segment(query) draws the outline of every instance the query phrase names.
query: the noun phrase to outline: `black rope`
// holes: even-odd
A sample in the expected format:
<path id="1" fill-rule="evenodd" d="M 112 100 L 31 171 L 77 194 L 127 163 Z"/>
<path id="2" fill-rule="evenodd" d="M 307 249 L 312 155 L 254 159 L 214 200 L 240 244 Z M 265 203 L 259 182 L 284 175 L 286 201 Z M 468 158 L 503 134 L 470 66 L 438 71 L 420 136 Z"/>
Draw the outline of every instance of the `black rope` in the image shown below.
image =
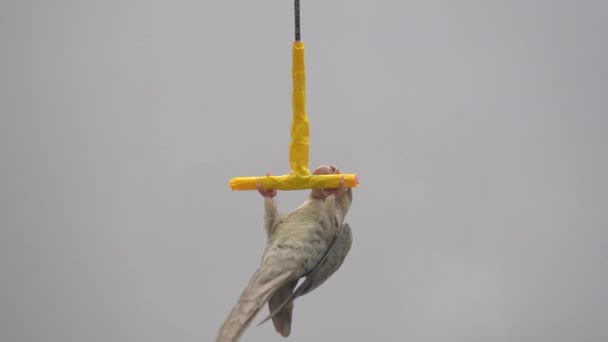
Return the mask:
<path id="1" fill-rule="evenodd" d="M 295 0 L 294 6 L 295 12 L 295 41 L 300 41 L 301 36 L 300 31 L 300 2 L 299 0 Z"/>

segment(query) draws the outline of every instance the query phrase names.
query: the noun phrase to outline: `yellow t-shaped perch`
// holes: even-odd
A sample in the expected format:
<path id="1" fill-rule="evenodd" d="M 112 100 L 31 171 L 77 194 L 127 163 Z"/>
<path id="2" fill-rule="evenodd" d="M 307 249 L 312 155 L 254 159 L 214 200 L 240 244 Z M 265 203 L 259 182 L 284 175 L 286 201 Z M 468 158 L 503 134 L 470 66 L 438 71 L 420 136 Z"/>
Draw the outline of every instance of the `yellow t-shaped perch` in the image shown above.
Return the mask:
<path id="1" fill-rule="evenodd" d="M 308 168 L 309 154 L 309 124 L 306 112 L 305 75 L 304 50 L 304 43 L 300 41 L 294 41 L 292 48 L 293 59 L 292 63 L 293 91 L 292 99 L 293 103 L 293 115 L 291 132 L 290 155 L 290 174 L 277 176 L 245 177 L 238 177 L 230 179 L 230 186 L 232 190 L 257 190 L 258 179 L 264 189 L 295 190 L 326 188 L 335 188 L 339 187 L 341 177 L 344 176 L 344 187 L 355 187 L 359 184 L 356 175 L 352 174 L 311 175 Z"/>

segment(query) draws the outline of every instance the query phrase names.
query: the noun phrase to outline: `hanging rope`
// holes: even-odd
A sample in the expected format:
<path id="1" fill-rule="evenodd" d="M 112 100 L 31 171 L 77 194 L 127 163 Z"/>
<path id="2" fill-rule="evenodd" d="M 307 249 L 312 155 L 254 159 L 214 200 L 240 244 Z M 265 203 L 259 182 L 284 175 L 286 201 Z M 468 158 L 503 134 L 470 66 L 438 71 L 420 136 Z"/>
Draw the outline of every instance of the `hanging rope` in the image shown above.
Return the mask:
<path id="1" fill-rule="evenodd" d="M 299 0 L 295 0 L 294 4 L 295 24 L 295 41 L 299 41 L 301 40 L 300 23 L 300 2 Z"/>

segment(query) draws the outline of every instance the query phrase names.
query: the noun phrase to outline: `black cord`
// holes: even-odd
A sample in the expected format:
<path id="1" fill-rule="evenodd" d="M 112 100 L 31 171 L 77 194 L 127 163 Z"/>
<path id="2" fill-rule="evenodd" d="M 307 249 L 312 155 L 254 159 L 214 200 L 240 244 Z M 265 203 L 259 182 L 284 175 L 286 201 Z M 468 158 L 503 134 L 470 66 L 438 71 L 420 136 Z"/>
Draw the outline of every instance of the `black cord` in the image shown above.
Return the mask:
<path id="1" fill-rule="evenodd" d="M 300 2 L 299 0 L 295 0 L 294 6 L 295 12 L 295 41 L 300 41 L 301 36 L 300 29 Z"/>

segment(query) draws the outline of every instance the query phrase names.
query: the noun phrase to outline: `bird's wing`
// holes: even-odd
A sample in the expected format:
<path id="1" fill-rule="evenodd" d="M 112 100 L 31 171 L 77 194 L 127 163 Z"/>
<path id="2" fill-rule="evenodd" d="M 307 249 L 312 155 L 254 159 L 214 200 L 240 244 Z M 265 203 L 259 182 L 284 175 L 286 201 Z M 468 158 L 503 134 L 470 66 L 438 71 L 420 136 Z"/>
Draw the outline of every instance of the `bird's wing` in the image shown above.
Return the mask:
<path id="1" fill-rule="evenodd" d="M 312 291 L 326 281 L 331 275 L 337 271 L 342 264 L 352 245 L 352 232 L 350 226 L 345 222 L 341 228 L 339 234 L 328 249 L 323 257 L 302 283 L 283 303 L 274 310 L 263 320 L 258 325 L 258 326 L 264 323 L 273 317 L 288 305 L 292 303 L 296 298 Z"/>
<path id="2" fill-rule="evenodd" d="M 338 270 L 343 263 L 352 245 L 352 232 L 350 227 L 346 222 L 342 226 L 341 232 L 328 252 L 326 256 L 311 273 L 307 276 L 305 281 L 295 290 L 296 297 L 304 295 L 312 291 L 323 283 L 333 274 Z"/>

